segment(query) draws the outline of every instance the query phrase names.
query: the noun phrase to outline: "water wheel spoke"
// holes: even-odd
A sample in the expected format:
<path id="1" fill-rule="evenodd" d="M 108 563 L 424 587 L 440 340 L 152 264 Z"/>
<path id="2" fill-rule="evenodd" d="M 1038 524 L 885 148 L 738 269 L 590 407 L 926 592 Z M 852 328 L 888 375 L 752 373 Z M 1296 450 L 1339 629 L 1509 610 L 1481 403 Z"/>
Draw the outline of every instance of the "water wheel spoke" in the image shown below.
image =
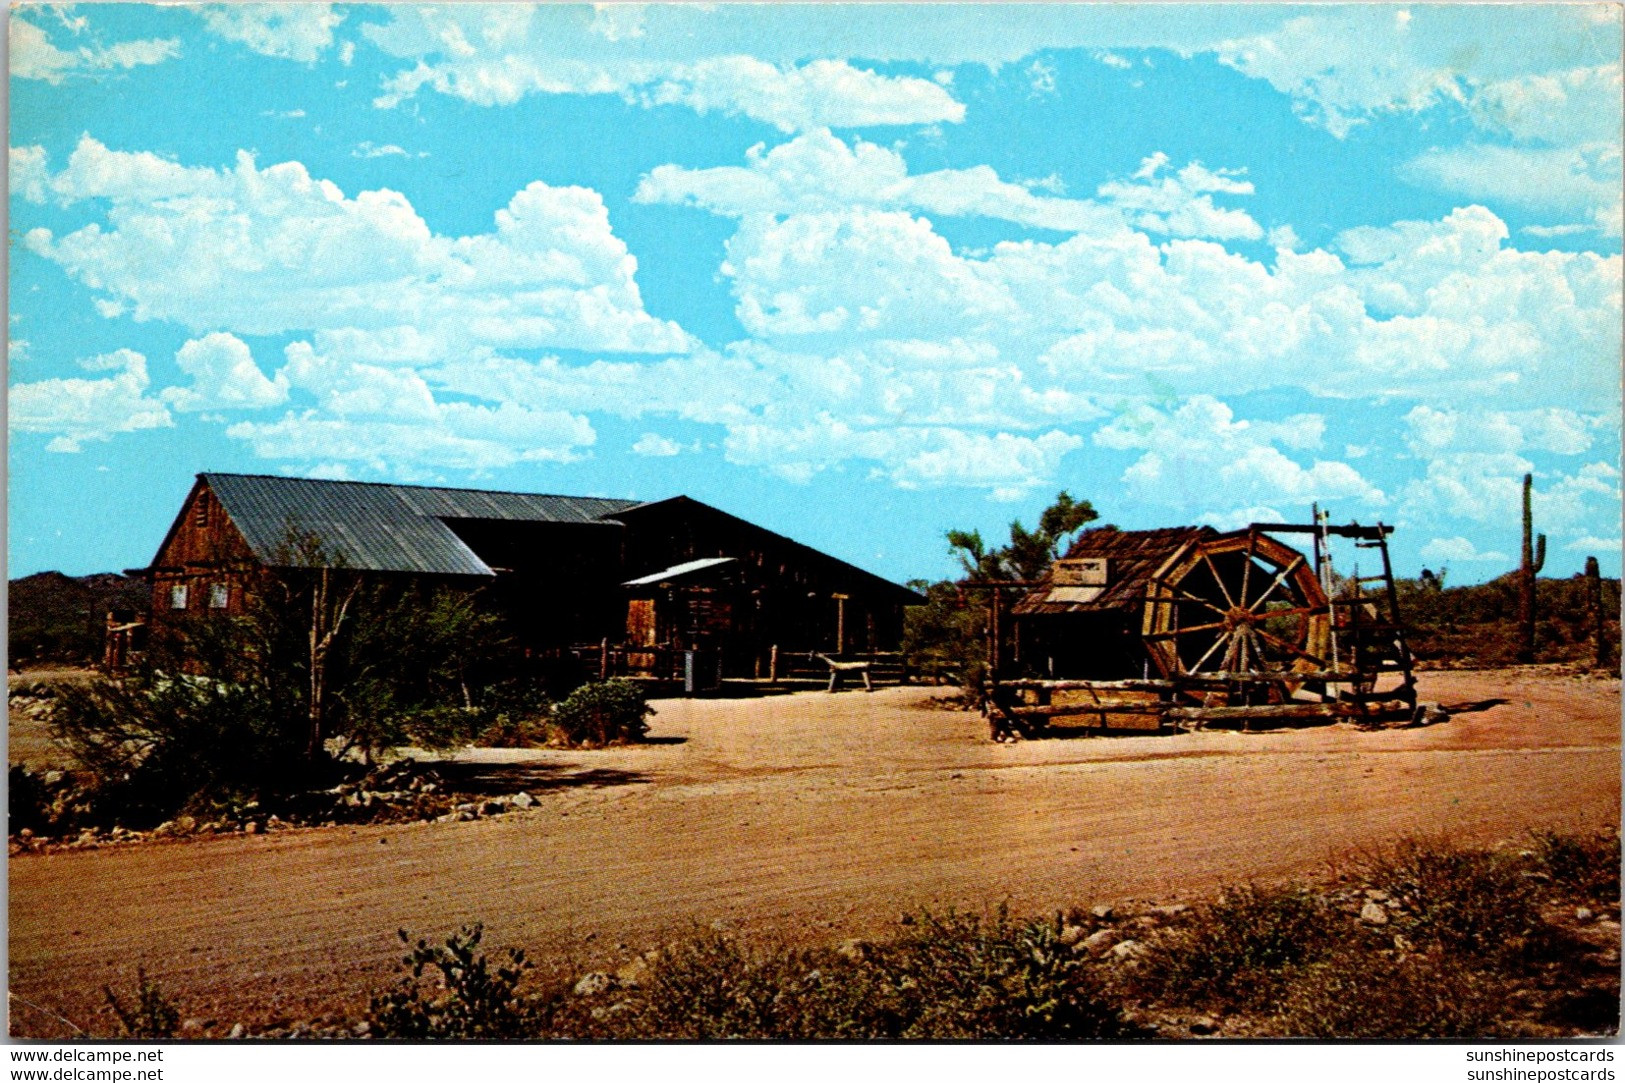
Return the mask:
<path id="1" fill-rule="evenodd" d="M 1291 574 L 1304 564 L 1305 559 L 1300 553 L 1284 566 L 1261 595 L 1248 608 L 1248 612 L 1256 612 L 1258 608 L 1280 585 Z"/>
<path id="2" fill-rule="evenodd" d="M 1228 643 L 1234 638 L 1234 631 L 1216 638 L 1214 642 L 1202 656 L 1188 671 L 1192 673 L 1200 671 L 1202 667 L 1219 647 Z"/>
<path id="3" fill-rule="evenodd" d="M 1158 585 L 1178 598 L 1161 598 L 1154 600 L 1159 604 L 1173 604 L 1177 601 L 1185 601 L 1201 605 L 1221 615 L 1225 615 L 1227 611 L 1207 599 L 1202 598 L 1180 587 L 1164 583 Z"/>
<path id="4" fill-rule="evenodd" d="M 1185 634 L 1221 629 L 1226 627 L 1226 622 L 1220 621 L 1150 633 L 1146 638 L 1157 639 L 1165 639 L 1176 638 Z"/>
<path id="5" fill-rule="evenodd" d="M 1322 669 L 1328 668 L 1328 663 L 1323 659 L 1289 642 L 1255 627 L 1252 631 L 1265 640 L 1301 658 L 1315 663 Z"/>
<path id="6" fill-rule="evenodd" d="M 1250 574 L 1254 564 L 1256 549 L 1257 531 L 1249 531 L 1248 545 L 1246 552 L 1241 589 L 1241 604 L 1245 607 L 1250 578 Z"/>
<path id="7" fill-rule="evenodd" d="M 1202 556 L 1204 562 L 1223 595 L 1227 604 L 1231 608 L 1235 608 L 1236 604 L 1209 553 L 1204 550 Z"/>
<path id="8" fill-rule="evenodd" d="M 1321 615 L 1327 612 L 1327 606 L 1298 606 L 1279 610 L 1267 610 L 1261 615 L 1268 619 Z"/>

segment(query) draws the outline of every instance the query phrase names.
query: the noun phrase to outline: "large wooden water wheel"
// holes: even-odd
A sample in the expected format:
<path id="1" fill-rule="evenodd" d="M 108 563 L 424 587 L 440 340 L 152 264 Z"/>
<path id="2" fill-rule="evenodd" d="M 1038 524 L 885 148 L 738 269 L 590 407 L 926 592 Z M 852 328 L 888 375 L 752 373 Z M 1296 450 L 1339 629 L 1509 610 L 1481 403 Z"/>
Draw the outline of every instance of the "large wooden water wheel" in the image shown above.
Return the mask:
<path id="1" fill-rule="evenodd" d="M 1248 702 L 1280 702 L 1304 684 L 1304 675 L 1333 669 L 1329 607 L 1326 596 L 1305 556 L 1256 528 L 1199 540 L 1175 553 L 1146 583 L 1143 634 L 1148 653 L 1164 678 L 1235 682 L 1234 695 L 1244 695 Z"/>

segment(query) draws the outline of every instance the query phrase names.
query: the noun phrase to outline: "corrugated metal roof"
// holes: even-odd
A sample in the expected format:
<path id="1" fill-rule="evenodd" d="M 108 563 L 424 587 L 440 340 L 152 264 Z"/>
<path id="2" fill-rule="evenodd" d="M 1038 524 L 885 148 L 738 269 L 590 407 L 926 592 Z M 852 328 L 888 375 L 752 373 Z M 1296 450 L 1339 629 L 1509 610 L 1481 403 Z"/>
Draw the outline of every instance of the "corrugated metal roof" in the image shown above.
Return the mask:
<path id="1" fill-rule="evenodd" d="M 271 567 L 290 563 L 290 531 L 316 536 L 332 563 L 353 569 L 428 574 L 491 576 L 495 573 L 441 520 L 448 519 L 492 519 L 535 522 L 596 523 L 603 516 L 634 506 L 636 501 L 236 474 L 210 473 L 201 475 L 258 558 Z"/>
<path id="2" fill-rule="evenodd" d="M 623 583 L 624 587 L 646 586 L 675 579 L 736 561 L 735 557 L 714 557 L 688 561 Z"/>
<path id="3" fill-rule="evenodd" d="M 1203 526 L 1133 531 L 1099 528 L 1081 533 L 1064 555 L 1063 559 L 1103 557 L 1107 560 L 1107 583 L 1094 598 L 1087 600 L 1075 600 L 1067 593 L 1078 588 L 1044 586 L 1031 591 L 1014 608 L 1016 615 L 1080 613 L 1136 607 L 1143 599 L 1146 584 L 1150 577 L 1170 556 L 1190 542 L 1219 534 L 1214 528 Z M 1046 585 L 1051 578 L 1050 573 L 1045 576 Z"/>

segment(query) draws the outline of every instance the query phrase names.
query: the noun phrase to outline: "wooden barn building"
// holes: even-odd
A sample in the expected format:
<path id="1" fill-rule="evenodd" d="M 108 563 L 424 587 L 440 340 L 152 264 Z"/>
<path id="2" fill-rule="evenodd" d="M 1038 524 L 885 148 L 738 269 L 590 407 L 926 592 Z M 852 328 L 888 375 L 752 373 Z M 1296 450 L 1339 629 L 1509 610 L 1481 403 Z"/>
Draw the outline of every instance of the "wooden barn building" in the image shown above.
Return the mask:
<path id="1" fill-rule="evenodd" d="M 919 595 L 864 570 L 683 495 L 655 502 L 206 472 L 198 477 L 149 567 L 134 571 L 151 582 L 153 629 L 202 615 L 239 613 L 256 575 L 266 569 L 310 567 L 309 544 L 301 551 L 296 539 L 313 539 L 322 563 L 392 580 L 480 589 L 527 653 L 546 657 L 608 642 L 617 672 L 678 676 L 686 652 L 701 651 L 728 677 L 765 676 L 774 650 L 849 656 L 894 651 L 900 646 L 904 608 L 924 601 Z"/>

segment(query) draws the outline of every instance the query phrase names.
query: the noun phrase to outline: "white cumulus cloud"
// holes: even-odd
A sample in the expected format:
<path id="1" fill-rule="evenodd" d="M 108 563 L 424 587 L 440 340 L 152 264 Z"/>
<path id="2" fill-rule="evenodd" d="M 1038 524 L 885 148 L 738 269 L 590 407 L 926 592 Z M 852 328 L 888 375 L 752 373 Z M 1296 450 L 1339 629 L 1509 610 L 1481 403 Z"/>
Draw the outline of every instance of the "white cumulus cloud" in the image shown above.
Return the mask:
<path id="1" fill-rule="evenodd" d="M 22 17 L 14 8 L 9 19 L 9 42 L 10 72 L 13 77 L 39 80 L 55 85 L 71 77 L 119 71 L 158 64 L 181 55 L 179 39 L 144 39 L 123 41 L 107 45 L 89 44 L 67 49 L 57 46 L 40 26 Z"/>
<path id="2" fill-rule="evenodd" d="M 287 378 L 280 374 L 274 380 L 267 378 L 254 362 L 248 345 L 230 333 L 214 333 L 185 343 L 175 356 L 178 366 L 193 379 L 190 386 L 166 388 L 161 395 L 163 400 L 179 411 L 265 408 L 287 401 Z"/>
<path id="3" fill-rule="evenodd" d="M 174 425 L 165 403 L 146 395 L 150 384 L 145 356 L 124 348 L 109 354 L 83 360 L 81 366 L 92 371 L 108 371 L 114 374 L 102 379 L 60 378 L 12 385 L 9 390 L 9 421 L 12 431 L 55 434 L 47 446 L 48 451 L 71 453 L 80 451 L 85 442 L 108 440 L 116 434 Z"/>
<path id="4" fill-rule="evenodd" d="M 357 337 L 414 335 L 438 349 L 555 347 L 623 351 L 684 351 L 693 341 L 676 324 L 646 314 L 635 279 L 636 261 L 611 228 L 603 200 L 590 189 L 532 183 L 496 213 L 492 232 L 454 238 L 433 234 L 403 195 L 388 190 L 366 191 L 352 198 L 294 161 L 262 168 L 245 152 L 230 169 L 186 167 L 145 152 L 114 151 L 86 136 L 60 172 L 50 176 L 33 150 L 24 159 L 24 195 L 47 196 L 68 207 L 87 200 L 107 201 L 103 219 L 60 237 L 43 228 L 29 232 L 26 244 L 137 320 L 164 319 L 201 331 L 227 329 L 244 335 L 323 330 Z"/>
<path id="5" fill-rule="evenodd" d="M 204 7 L 198 11 L 209 31 L 227 40 L 243 44 L 256 53 L 306 63 L 314 63 L 333 44 L 335 28 L 345 19 L 328 3 L 228 3 Z"/>

